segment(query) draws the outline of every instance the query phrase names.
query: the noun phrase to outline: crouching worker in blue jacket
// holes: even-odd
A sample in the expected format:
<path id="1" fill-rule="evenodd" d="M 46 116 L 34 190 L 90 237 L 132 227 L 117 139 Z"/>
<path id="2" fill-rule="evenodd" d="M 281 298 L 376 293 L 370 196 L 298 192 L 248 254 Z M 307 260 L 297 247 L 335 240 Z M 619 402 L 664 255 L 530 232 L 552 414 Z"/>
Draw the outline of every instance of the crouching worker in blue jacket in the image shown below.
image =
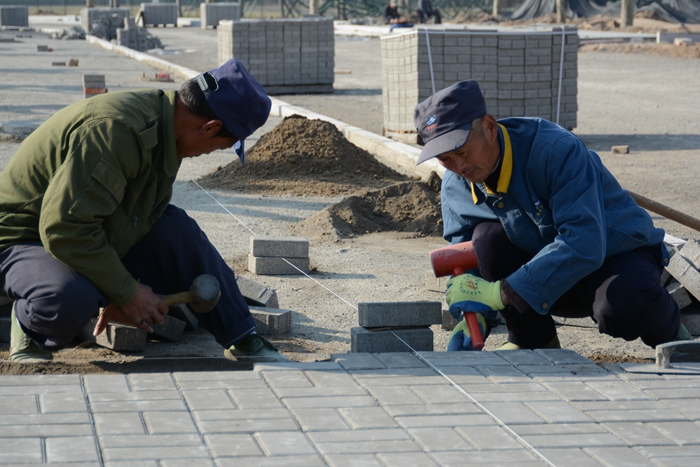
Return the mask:
<path id="1" fill-rule="evenodd" d="M 440 91 L 418 105 L 415 110 L 414 123 L 425 144 L 417 164 L 434 157 L 447 169 L 442 182 L 442 213 L 444 224 L 444 238 L 453 244 L 472 240 L 478 262 L 478 270 L 451 279 L 447 285 L 446 298 L 451 314 L 458 316 L 463 312 L 477 312 L 485 335 L 488 331 L 488 317 L 499 310 L 507 324 L 508 340 L 500 349 L 561 348 L 552 316 L 573 317 L 590 317 L 598 324 L 599 332 L 630 341 L 638 338 L 651 347 L 667 342 L 692 338 L 681 322 L 679 307 L 660 283 L 660 275 L 668 260 L 668 253 L 663 245 L 664 231 L 654 226 L 648 213 L 639 207 L 605 167 L 596 153 L 587 149 L 579 138 L 556 124 L 537 118 L 508 118 L 497 121 L 488 111 L 477 81 L 464 81 Z M 450 350 L 472 350 L 469 331 L 461 324 L 453 333 Z"/>

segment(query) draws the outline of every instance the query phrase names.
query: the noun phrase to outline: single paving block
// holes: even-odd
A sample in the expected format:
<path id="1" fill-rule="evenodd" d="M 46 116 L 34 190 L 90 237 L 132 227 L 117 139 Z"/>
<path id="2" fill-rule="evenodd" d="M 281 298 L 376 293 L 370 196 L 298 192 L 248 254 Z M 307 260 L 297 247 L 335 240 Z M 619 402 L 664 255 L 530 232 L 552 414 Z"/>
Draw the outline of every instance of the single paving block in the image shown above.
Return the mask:
<path id="1" fill-rule="evenodd" d="M 186 325 L 185 321 L 183 321 L 167 314 L 164 316 L 165 320 L 163 324 L 151 326 L 153 330 L 152 334 L 172 341 L 180 341 Z"/>
<path id="2" fill-rule="evenodd" d="M 106 348 L 117 351 L 138 352 L 145 350 L 147 335 L 146 330 L 115 322 L 109 323 L 106 329 L 98 336 L 94 336 L 93 331 L 98 319 L 94 318 L 82 329 L 81 338 L 99 345 Z"/>
<path id="3" fill-rule="evenodd" d="M 245 300 L 248 305 L 253 306 L 275 308 L 279 307 L 276 291 L 253 280 L 242 276 L 236 276 L 236 281 L 239 289 Z"/>
<path id="4" fill-rule="evenodd" d="M 689 313 L 686 311 L 690 309 L 686 309 L 681 315 L 681 321 L 685 326 L 689 333 L 694 336 L 700 336 L 700 313 L 697 312 Z"/>
<path id="5" fill-rule="evenodd" d="M 446 284 L 450 278 L 446 276 L 441 277 L 437 278 L 433 270 L 432 269 L 425 272 L 425 284 L 426 290 L 444 293 L 446 289 Z"/>
<path id="6" fill-rule="evenodd" d="M 256 333 L 264 335 L 275 335 L 287 333 L 291 330 L 292 320 L 292 314 L 291 310 L 253 306 L 249 307 L 256 326 Z"/>
<path id="7" fill-rule="evenodd" d="M 8 317 L 0 317 L 0 342 L 10 342 L 11 332 L 11 317 L 7 316 Z"/>
<path id="8" fill-rule="evenodd" d="M 175 306 L 171 306 L 169 309 L 168 315 L 185 322 L 186 326 L 185 327 L 186 330 L 197 330 L 199 321 L 196 317 L 194 312 L 193 312 L 184 304 Z"/>
<path id="9" fill-rule="evenodd" d="M 256 257 L 249 254 L 248 270 L 254 274 L 259 275 L 301 275 L 309 272 L 309 258 L 293 258 L 263 257 Z"/>
<path id="10" fill-rule="evenodd" d="M 357 353 L 376 353 L 399 352 L 410 352 L 412 348 L 418 351 L 433 351 L 433 333 L 431 329 L 427 327 L 423 328 L 403 329 L 375 331 L 370 330 L 363 327 L 353 327 L 351 330 L 351 348 L 350 352 Z M 406 345 L 407 343 L 411 348 Z"/>
<path id="11" fill-rule="evenodd" d="M 677 282 L 673 282 L 667 286 L 666 289 L 673 299 L 675 300 L 679 307 L 679 309 L 683 309 L 693 303 L 687 291 L 684 286 Z"/>
<path id="12" fill-rule="evenodd" d="M 700 243 L 698 240 L 690 238 L 679 250 L 680 255 L 687 259 L 691 263 L 695 269 L 700 269 Z"/>
<path id="13" fill-rule="evenodd" d="M 452 331 L 459 322 L 451 315 L 447 309 L 443 309 L 441 313 L 442 313 L 442 329 L 448 331 Z"/>
<path id="14" fill-rule="evenodd" d="M 383 327 L 408 326 L 428 326 L 442 323 L 442 303 L 437 301 L 417 301 L 413 302 L 364 302 L 358 303 L 358 307 L 359 325 L 366 328 Z"/>
<path id="15" fill-rule="evenodd" d="M 696 299 L 700 299 L 700 272 L 684 257 L 680 254 L 676 254 L 671 259 L 667 268 L 670 274 L 680 283 L 685 287 L 687 291 L 693 295 Z"/>
<path id="16" fill-rule="evenodd" d="M 274 257 L 297 258 L 308 258 L 309 254 L 309 242 L 306 238 L 300 237 L 282 237 L 260 236 L 254 236 L 250 238 L 250 255 L 258 257 Z"/>

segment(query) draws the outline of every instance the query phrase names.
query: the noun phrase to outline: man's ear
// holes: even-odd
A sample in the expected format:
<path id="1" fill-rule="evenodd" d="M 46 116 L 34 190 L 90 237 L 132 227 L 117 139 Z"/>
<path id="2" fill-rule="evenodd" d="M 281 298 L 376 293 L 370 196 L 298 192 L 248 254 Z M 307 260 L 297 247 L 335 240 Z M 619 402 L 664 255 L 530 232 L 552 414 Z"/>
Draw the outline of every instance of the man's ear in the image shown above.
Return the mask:
<path id="1" fill-rule="evenodd" d="M 210 137 L 217 135 L 223 126 L 223 123 L 219 120 L 211 120 L 202 124 L 201 129 L 202 133 L 207 136 Z"/>
<path id="2" fill-rule="evenodd" d="M 484 132 L 484 136 L 488 139 L 495 140 L 498 136 L 498 124 L 495 118 L 490 114 L 486 114 L 482 120 L 482 131 Z"/>

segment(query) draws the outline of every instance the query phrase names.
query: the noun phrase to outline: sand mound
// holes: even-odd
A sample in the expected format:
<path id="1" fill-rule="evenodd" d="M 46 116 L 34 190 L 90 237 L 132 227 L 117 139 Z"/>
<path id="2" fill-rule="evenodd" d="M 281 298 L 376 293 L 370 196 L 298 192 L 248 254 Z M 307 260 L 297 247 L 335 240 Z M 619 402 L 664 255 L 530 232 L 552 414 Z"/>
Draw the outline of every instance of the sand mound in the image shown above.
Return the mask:
<path id="1" fill-rule="evenodd" d="M 387 167 L 378 161 L 368 152 L 350 143 L 334 125 L 320 120 L 310 120 L 297 114 L 286 118 L 276 127 L 260 139 L 246 154 L 244 167 L 237 160 L 202 177 L 197 181 L 207 189 L 221 189 L 270 194 L 291 194 L 312 196 L 334 196 L 354 193 L 363 188 L 381 188 L 397 182 L 411 179 Z"/>
<path id="2" fill-rule="evenodd" d="M 382 189 L 369 191 L 349 197 L 294 225 L 293 230 L 295 234 L 318 241 L 334 241 L 341 238 L 350 238 L 369 233 L 390 231 L 413 232 L 421 236 L 442 236 L 442 223 L 440 207 L 439 178 L 434 172 L 429 183 L 411 181 L 398 183 Z"/>

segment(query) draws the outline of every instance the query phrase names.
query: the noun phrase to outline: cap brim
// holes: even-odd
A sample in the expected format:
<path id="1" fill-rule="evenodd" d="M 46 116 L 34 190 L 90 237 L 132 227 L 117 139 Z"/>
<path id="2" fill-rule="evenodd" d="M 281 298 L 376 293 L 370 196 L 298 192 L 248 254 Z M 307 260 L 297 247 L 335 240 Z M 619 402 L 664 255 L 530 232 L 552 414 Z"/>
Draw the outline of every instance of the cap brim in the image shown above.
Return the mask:
<path id="1" fill-rule="evenodd" d="M 244 141 L 239 140 L 235 144 L 234 142 L 233 148 L 238 156 L 240 161 L 243 166 L 244 164 Z"/>
<path id="2" fill-rule="evenodd" d="M 416 164 L 417 165 L 422 163 L 429 159 L 458 149 L 466 143 L 472 126 L 471 122 L 461 127 L 456 128 L 442 135 L 433 138 L 425 144 Z"/>

